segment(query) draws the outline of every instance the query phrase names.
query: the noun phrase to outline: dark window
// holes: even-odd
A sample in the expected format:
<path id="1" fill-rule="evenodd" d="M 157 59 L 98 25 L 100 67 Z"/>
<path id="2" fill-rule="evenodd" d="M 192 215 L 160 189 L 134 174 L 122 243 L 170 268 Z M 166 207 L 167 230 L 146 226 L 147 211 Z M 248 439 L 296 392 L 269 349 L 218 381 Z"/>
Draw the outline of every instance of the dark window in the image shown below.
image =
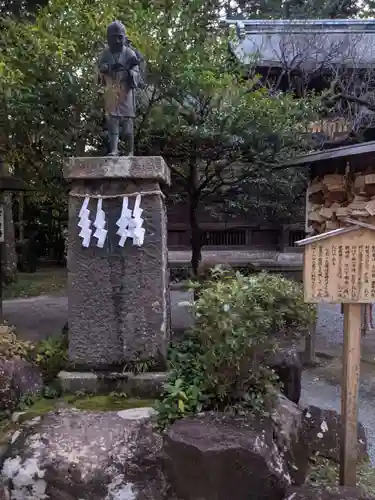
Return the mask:
<path id="1" fill-rule="evenodd" d="M 172 230 L 168 231 L 168 247 L 182 247 L 189 246 L 189 237 L 187 231 L 183 230 Z"/>
<path id="2" fill-rule="evenodd" d="M 259 248 L 270 249 L 274 249 L 277 247 L 279 239 L 279 232 L 276 230 L 271 230 L 263 229 L 265 230 L 258 229 L 260 230 L 253 230 L 251 239 L 252 245 Z"/>
<path id="3" fill-rule="evenodd" d="M 223 230 L 221 231 L 204 231 L 202 235 L 203 241 L 203 245 L 208 246 L 246 246 L 246 230 Z"/>
<path id="4" fill-rule="evenodd" d="M 288 246 L 292 247 L 296 246 L 295 243 L 297 241 L 301 240 L 305 238 L 305 232 L 302 230 L 294 230 L 289 232 L 289 239 Z"/>

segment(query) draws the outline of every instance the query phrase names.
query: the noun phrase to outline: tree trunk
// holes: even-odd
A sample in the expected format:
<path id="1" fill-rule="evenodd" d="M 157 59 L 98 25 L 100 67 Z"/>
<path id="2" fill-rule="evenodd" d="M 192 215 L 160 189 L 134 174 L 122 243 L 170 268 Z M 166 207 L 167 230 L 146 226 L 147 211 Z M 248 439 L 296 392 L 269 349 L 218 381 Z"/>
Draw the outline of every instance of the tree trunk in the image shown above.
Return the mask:
<path id="1" fill-rule="evenodd" d="M 202 244 L 201 231 L 199 226 L 197 217 L 198 199 L 196 196 L 192 196 L 190 200 L 190 218 L 191 240 L 191 251 L 192 249 L 191 263 L 193 276 L 196 278 L 198 275 L 198 271 L 202 256 L 201 251 Z"/>
<path id="2" fill-rule="evenodd" d="M 15 236 L 13 216 L 12 205 L 12 195 L 9 193 L 3 193 L 0 197 L 0 201 L 3 205 L 4 217 L 4 242 L 1 246 L 2 272 L 1 280 L 6 283 L 13 281 L 15 279 L 17 268 L 17 257 L 15 243 Z M 9 176 L 9 171 L 5 164 L 0 160 L 0 172 L 1 176 Z"/>
<path id="3" fill-rule="evenodd" d="M 200 198 L 199 183 L 199 171 L 195 158 L 190 160 L 189 166 L 188 187 L 190 208 L 189 206 L 190 229 L 191 231 L 191 246 L 192 252 L 191 263 L 193 276 L 195 279 L 198 275 L 198 271 L 202 256 L 201 251 L 202 243 L 201 232 L 198 221 L 197 212 Z"/>
<path id="4" fill-rule="evenodd" d="M 5 241 L 2 245 L 2 255 L 3 265 L 2 269 L 3 273 L 3 281 L 6 283 L 14 280 L 17 269 L 17 257 L 15 245 L 15 237 L 14 224 L 12 210 L 12 195 L 8 193 L 3 195 L 4 217 L 4 239 Z"/>

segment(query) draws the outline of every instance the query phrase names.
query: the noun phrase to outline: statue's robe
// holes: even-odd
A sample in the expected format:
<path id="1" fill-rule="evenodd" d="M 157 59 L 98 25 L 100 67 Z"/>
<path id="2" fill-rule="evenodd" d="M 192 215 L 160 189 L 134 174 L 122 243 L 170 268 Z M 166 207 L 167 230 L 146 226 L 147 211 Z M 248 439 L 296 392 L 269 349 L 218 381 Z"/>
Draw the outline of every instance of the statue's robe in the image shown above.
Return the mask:
<path id="1" fill-rule="evenodd" d="M 124 46 L 119 54 L 113 54 L 107 46 L 100 57 L 98 66 L 99 70 L 100 81 L 104 84 L 105 88 L 104 95 L 104 104 L 106 115 L 110 117 L 122 118 L 135 118 L 136 113 L 135 90 L 139 85 L 140 79 L 140 74 L 139 65 L 135 66 L 128 72 L 127 70 L 113 71 L 112 66 L 117 62 L 123 66 L 128 67 L 129 61 L 137 57 L 135 52 L 129 46 Z M 102 72 L 101 69 L 105 65 L 109 66 L 109 72 Z"/>

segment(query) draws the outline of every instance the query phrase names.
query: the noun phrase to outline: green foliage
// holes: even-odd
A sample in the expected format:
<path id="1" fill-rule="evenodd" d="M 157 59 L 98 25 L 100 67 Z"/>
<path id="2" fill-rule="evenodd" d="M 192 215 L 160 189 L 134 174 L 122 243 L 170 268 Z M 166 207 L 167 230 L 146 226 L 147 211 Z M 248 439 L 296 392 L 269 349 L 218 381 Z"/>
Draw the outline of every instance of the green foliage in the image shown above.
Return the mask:
<path id="1" fill-rule="evenodd" d="M 272 276 L 265 274 L 249 276 L 229 272 L 218 267 L 213 270 L 211 279 L 195 286 L 199 292 L 198 298 L 193 305 L 196 321 L 196 327 L 186 339 L 171 349 L 170 358 L 171 375 L 165 390 L 162 401 L 157 404 L 161 427 L 185 415 L 197 413 L 203 409 L 224 409 L 229 407 L 257 411 L 262 410 L 267 396 L 272 394 L 277 380 L 273 371 L 268 368 L 264 362 L 264 356 L 272 350 L 282 334 L 294 336 L 306 329 L 314 317 L 315 312 L 313 308 L 303 302 L 302 290 L 299 285 L 280 276 Z"/>
<path id="2" fill-rule="evenodd" d="M 45 383 L 50 384 L 55 379 L 57 375 L 66 365 L 68 358 L 68 339 L 66 334 L 63 334 L 58 337 L 50 337 L 47 339 L 40 342 L 37 346 L 35 352 L 35 360 L 41 371 Z"/>
<path id="3" fill-rule="evenodd" d="M 53 380 L 48 384 L 44 386 L 43 391 L 43 397 L 46 399 L 55 399 L 61 395 L 61 388 L 59 383 L 57 380 Z"/>
<path id="4" fill-rule="evenodd" d="M 310 459 L 310 464 L 309 473 L 306 482 L 308 484 L 319 487 L 323 486 L 328 488 L 331 487 L 336 487 L 339 482 L 339 464 L 318 455 Z M 375 495 L 375 470 L 371 463 L 365 462 L 357 464 L 357 487 L 359 487 L 363 495 L 363 498 Z"/>
<path id="5" fill-rule="evenodd" d="M 15 331 L 13 328 L 5 325 L 1 325 L 0 334 L 0 358 L 7 359 L 17 358 L 28 359 L 32 352 L 34 347 L 32 343 L 28 341 L 24 341 L 17 338 Z"/>
<path id="6" fill-rule="evenodd" d="M 35 404 L 35 402 L 39 400 L 39 396 L 35 396 L 31 394 L 26 394 L 21 397 L 21 398 L 17 406 L 18 411 L 25 411 L 33 405 Z"/>
<path id="7" fill-rule="evenodd" d="M 174 191 L 180 198 L 189 199 L 195 211 L 199 205 L 211 206 L 216 198 L 225 209 L 255 209 L 263 215 L 284 218 L 295 212 L 296 200 L 304 184 L 303 172 L 295 170 L 274 172 L 274 164 L 303 149 L 305 124 L 315 113 L 315 99 L 296 100 L 292 95 L 271 95 L 268 88 L 263 87 L 257 77 L 247 80 L 242 78 L 243 68 L 239 68 L 229 57 L 227 32 L 217 23 L 222 2 L 197 0 L 173 0 L 166 2 L 146 2 L 139 0 L 52 0 L 31 17 L 3 17 L 3 28 L 0 32 L 0 153 L 15 173 L 39 189 L 28 196 L 26 216 L 30 218 L 26 230 L 43 231 L 61 247 L 61 234 L 67 220 L 66 185 L 62 177 L 62 157 L 103 153 L 106 139 L 102 131 L 103 116 L 101 91 L 95 82 L 95 61 L 105 39 L 105 28 L 109 22 L 118 17 L 126 24 L 129 37 L 147 60 L 148 75 L 146 88 L 138 92 L 139 114 L 136 121 L 137 154 L 161 154 L 172 169 L 174 179 Z M 230 205 L 222 200 L 235 200 Z"/>

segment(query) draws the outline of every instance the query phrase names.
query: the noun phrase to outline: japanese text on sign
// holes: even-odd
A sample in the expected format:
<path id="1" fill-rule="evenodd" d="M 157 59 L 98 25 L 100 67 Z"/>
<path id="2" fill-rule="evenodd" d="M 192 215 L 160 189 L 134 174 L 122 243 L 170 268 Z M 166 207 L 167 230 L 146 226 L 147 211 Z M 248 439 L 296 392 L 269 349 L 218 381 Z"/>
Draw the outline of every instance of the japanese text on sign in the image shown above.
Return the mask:
<path id="1" fill-rule="evenodd" d="M 361 302 L 359 303 L 375 302 L 375 232 L 364 228 L 359 230 L 325 239 L 309 244 L 305 247 L 305 264 L 304 269 L 305 299 L 309 302 L 323 302 L 344 303 Z"/>

